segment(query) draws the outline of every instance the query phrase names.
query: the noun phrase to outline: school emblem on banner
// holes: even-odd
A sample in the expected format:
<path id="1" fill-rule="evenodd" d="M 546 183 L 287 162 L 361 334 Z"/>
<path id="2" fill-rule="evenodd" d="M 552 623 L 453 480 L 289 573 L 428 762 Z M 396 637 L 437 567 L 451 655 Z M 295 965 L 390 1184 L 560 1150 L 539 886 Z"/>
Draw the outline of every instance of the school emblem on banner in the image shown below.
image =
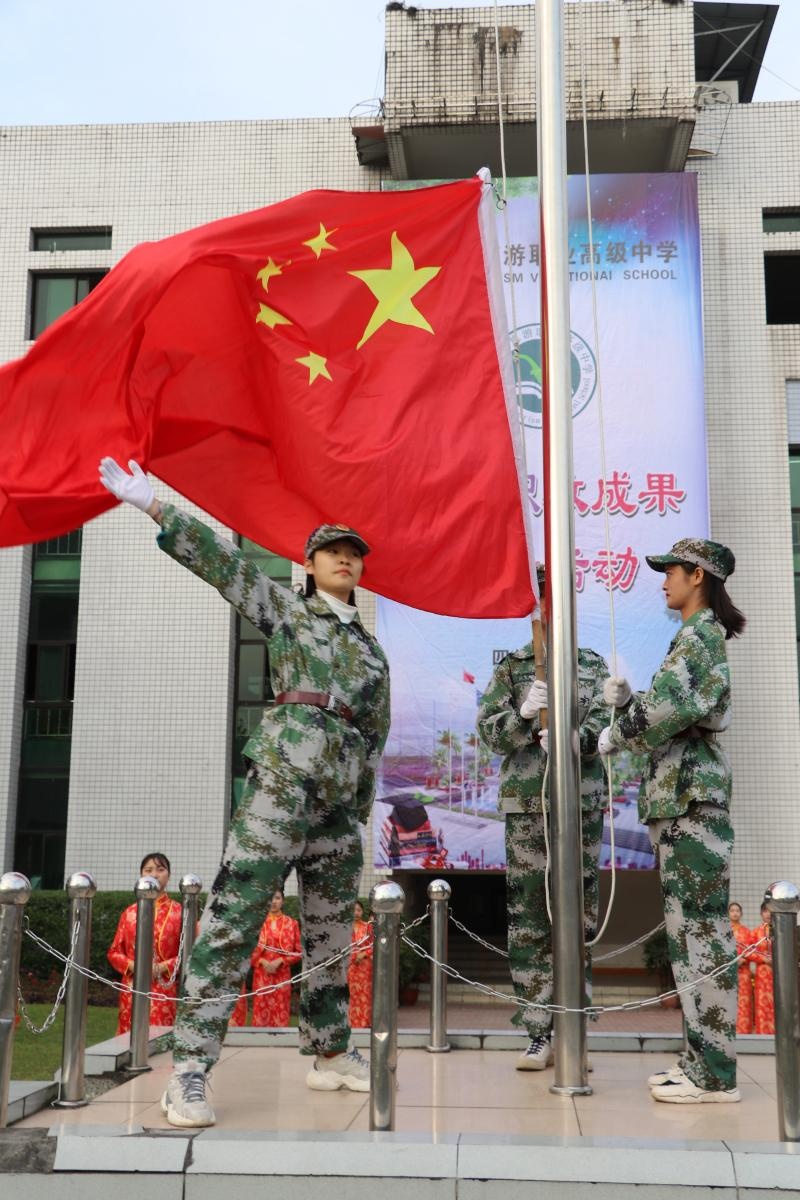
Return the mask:
<path id="1" fill-rule="evenodd" d="M 542 422 L 541 326 L 538 322 L 521 326 L 509 334 L 513 349 L 518 345 L 520 386 L 526 428 L 541 429 Z M 586 340 L 573 330 L 571 334 L 572 410 L 573 419 L 583 411 L 593 398 L 597 383 L 597 368 L 594 354 Z"/>

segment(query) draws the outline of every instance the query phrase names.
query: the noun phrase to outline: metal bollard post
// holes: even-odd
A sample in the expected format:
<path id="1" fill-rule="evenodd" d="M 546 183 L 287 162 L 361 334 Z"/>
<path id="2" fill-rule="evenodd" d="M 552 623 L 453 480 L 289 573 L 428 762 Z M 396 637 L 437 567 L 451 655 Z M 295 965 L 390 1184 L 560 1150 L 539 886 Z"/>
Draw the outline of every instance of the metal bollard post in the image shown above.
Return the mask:
<path id="1" fill-rule="evenodd" d="M 399 940 L 400 922 L 405 900 L 403 889 L 392 880 L 375 885 L 370 894 L 370 905 L 375 915 L 373 973 L 373 994 L 370 1073 L 370 1131 L 393 1131 L 395 1122 L 397 1047 L 397 1020 L 399 973 Z"/>
<path id="2" fill-rule="evenodd" d="M 16 872 L 10 872 L 0 876 L 0 1128 L 5 1128 L 7 1123 L 9 1091 L 13 1045 L 18 996 L 19 974 L 24 908 L 31 894 L 31 885 L 26 876 Z"/>
<path id="3" fill-rule="evenodd" d="M 182 913 L 181 922 L 181 939 L 182 951 L 179 972 L 179 993 L 183 988 L 189 960 L 194 943 L 198 916 L 198 896 L 202 889 L 202 881 L 200 877 L 190 872 L 181 877 L 179 884 L 179 889 L 181 896 Z"/>
<path id="4" fill-rule="evenodd" d="M 75 1108 L 87 1105 L 84 1073 L 88 993 L 88 979 L 76 970 L 72 970 L 67 981 L 62 1052 L 61 1084 L 58 1097 L 52 1107 Z M 92 899 L 96 893 L 96 885 L 92 876 L 86 872 L 75 872 L 69 878 L 65 887 L 70 900 L 70 947 L 77 927 L 74 945 L 74 963 L 87 968 L 90 964 Z"/>
<path id="5" fill-rule="evenodd" d="M 783 1141 L 800 1142 L 800 1005 L 798 995 L 797 959 L 798 944 L 797 915 L 800 910 L 800 891 L 793 883 L 781 881 L 773 884 L 765 893 L 765 901 L 772 917 L 773 988 L 775 1016 L 775 1057 L 777 1086 L 779 1138 Z"/>
<path id="6" fill-rule="evenodd" d="M 449 902 L 452 886 L 445 880 L 437 879 L 428 884 L 427 892 L 430 904 L 431 940 L 431 955 L 436 960 L 431 966 L 430 1033 L 430 1039 L 427 1048 L 430 1053 L 440 1053 L 449 1051 L 450 1045 L 447 1039 L 447 975 L 440 964 L 447 964 L 448 942 Z"/>
<path id="7" fill-rule="evenodd" d="M 127 1070 L 133 1073 L 149 1072 L 148 1055 L 150 1006 L 149 993 L 152 989 L 153 978 L 154 930 L 155 904 L 159 894 L 158 881 L 151 876 L 143 876 L 138 881 L 134 889 L 137 903 L 136 920 L 137 918 L 135 949 L 130 1044 L 130 1060 Z"/>

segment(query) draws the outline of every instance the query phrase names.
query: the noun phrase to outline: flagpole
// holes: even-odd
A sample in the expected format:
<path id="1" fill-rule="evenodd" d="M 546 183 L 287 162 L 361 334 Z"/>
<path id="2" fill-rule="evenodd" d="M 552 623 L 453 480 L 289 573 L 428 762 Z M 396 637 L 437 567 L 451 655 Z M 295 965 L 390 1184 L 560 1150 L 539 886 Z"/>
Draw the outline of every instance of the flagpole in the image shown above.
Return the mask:
<path id="1" fill-rule="evenodd" d="M 540 265 L 546 565 L 546 583 L 548 607 L 547 644 L 553 942 L 554 1003 L 577 1010 L 585 1004 L 580 781 L 577 697 L 577 631 L 574 574 L 575 548 L 573 499 L 572 410 L 568 241 L 566 118 L 564 98 L 563 0 L 537 0 L 535 11 L 537 38 L 537 127 L 540 210 Z M 568 1094 L 592 1092 L 586 1081 L 586 1018 L 574 1011 L 554 1014 L 555 1079 L 550 1091 Z"/>

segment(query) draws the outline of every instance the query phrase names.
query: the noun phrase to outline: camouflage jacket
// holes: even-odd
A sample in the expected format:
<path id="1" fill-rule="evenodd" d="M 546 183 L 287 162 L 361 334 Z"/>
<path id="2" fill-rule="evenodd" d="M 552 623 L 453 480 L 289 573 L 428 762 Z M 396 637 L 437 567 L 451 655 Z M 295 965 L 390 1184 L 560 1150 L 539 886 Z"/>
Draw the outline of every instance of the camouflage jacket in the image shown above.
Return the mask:
<path id="1" fill-rule="evenodd" d="M 634 696 L 613 727 L 611 738 L 614 746 L 648 754 L 648 762 L 642 782 L 639 801 L 640 818 L 644 821 L 683 815 L 692 801 L 705 801 L 727 809 L 730 801 L 731 783 L 728 759 L 713 737 L 730 723 L 730 684 L 723 629 L 708 608 L 693 614 L 673 638 L 665 659 L 646 693 Z"/>
<path id="2" fill-rule="evenodd" d="M 520 716 L 519 709 L 535 676 L 533 647 L 532 642 L 506 656 L 498 665 L 480 702 L 478 717 L 478 732 L 483 742 L 502 759 L 500 779 L 500 810 L 506 812 L 523 812 L 538 809 L 547 757 L 538 745 L 539 718 L 525 719 Z M 609 673 L 604 659 L 591 649 L 578 649 L 578 714 L 580 730 L 582 808 L 587 812 L 601 807 L 605 800 L 605 777 L 602 762 L 597 753 L 597 736 L 610 721 L 610 713 L 602 698 L 603 684 Z"/>
<path id="3" fill-rule="evenodd" d="M 309 705 L 280 705 L 266 709 L 260 727 L 245 745 L 244 753 L 250 760 L 266 767 L 284 764 L 312 776 L 321 772 L 341 779 L 343 796 L 353 795 L 360 820 L 366 821 L 373 801 L 377 768 L 388 735 L 390 719 L 389 667 L 378 641 L 366 631 L 357 616 L 350 624 L 343 624 L 320 596 L 306 598 L 273 582 L 231 542 L 219 536 L 201 522 L 169 504 L 164 507 L 161 531 L 156 538 L 161 549 L 212 586 L 264 635 L 268 646 L 270 675 L 273 692 L 294 691 L 328 692 L 350 707 L 354 715 L 353 724 L 334 714 Z"/>

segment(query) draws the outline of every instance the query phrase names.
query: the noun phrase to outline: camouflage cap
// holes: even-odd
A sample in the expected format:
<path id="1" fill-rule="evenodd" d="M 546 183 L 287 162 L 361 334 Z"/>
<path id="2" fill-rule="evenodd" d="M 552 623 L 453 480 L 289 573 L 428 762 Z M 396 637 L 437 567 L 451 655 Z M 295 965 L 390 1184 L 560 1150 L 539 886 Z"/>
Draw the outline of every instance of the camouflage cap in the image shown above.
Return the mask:
<path id="1" fill-rule="evenodd" d="M 735 557 L 732 551 L 721 543 L 699 538 L 684 538 L 675 543 L 668 554 L 660 555 L 646 556 L 647 563 L 654 570 L 664 572 L 668 566 L 684 563 L 688 563 L 701 567 L 710 574 L 724 581 L 735 571 Z"/>
<path id="2" fill-rule="evenodd" d="M 370 552 L 369 544 L 352 528 L 344 524 L 324 524 L 314 529 L 308 537 L 305 548 L 305 557 L 309 559 L 314 552 L 324 546 L 340 540 L 349 540 L 355 544 L 364 556 Z"/>

